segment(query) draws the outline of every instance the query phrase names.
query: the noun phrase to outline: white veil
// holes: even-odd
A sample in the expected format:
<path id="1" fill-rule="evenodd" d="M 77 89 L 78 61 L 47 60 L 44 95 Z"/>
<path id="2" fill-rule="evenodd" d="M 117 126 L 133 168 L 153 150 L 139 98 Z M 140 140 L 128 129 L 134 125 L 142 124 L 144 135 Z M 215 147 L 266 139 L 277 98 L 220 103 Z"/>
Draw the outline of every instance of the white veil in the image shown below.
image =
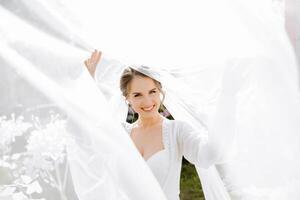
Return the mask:
<path id="1" fill-rule="evenodd" d="M 134 40 L 136 29 L 129 31 L 125 38 L 113 36 L 109 38 L 99 33 L 113 34 L 118 31 L 123 32 L 132 28 L 122 26 L 109 30 L 110 20 L 102 20 L 99 30 L 96 21 L 103 18 L 103 13 L 109 17 L 120 14 L 127 19 L 123 14 L 132 12 L 109 3 L 109 8 L 116 9 L 110 13 L 104 10 L 108 7 L 97 8 L 96 2 L 66 1 L 41 2 L 37 1 L 12 1 L 2 0 L 0 10 L 0 54 L 1 78 L 0 89 L 3 97 L 0 101 L 1 116 L 0 133 L 1 140 L 0 197 L 6 198 L 41 199 L 78 199 L 82 200 L 103 199 L 165 199 L 161 189 L 120 124 L 114 119 L 125 120 L 126 108 L 118 88 L 118 81 L 125 64 L 121 64 L 105 55 L 97 72 L 99 90 L 83 66 L 83 61 L 89 54 L 88 50 L 93 46 L 102 48 L 116 59 L 129 63 L 135 62 L 148 65 L 156 74 L 149 74 L 160 80 L 166 90 L 165 105 L 175 118 L 188 121 L 197 129 L 204 133 L 216 128 L 214 122 L 218 117 L 218 103 L 224 86 L 222 81 L 241 76 L 235 109 L 234 134 L 219 132 L 219 143 L 224 138 L 231 143 L 223 148 L 233 154 L 226 154 L 226 162 L 207 169 L 197 167 L 207 200 L 236 199 L 299 199 L 299 162 L 295 157 L 300 151 L 299 129 L 300 107 L 297 74 L 297 67 L 293 51 L 288 41 L 284 28 L 270 8 L 271 1 L 241 1 L 229 0 L 225 3 L 215 0 L 210 4 L 217 3 L 215 7 L 204 4 L 200 9 L 191 3 L 188 8 L 194 9 L 188 17 L 193 17 L 197 10 L 210 8 L 216 12 L 228 9 L 221 14 L 225 21 L 218 22 L 218 17 L 212 22 L 219 25 L 216 29 L 209 29 L 210 24 L 200 24 L 201 29 L 190 35 L 184 32 L 177 32 L 171 28 L 174 39 L 185 33 L 181 42 L 176 50 L 171 43 L 161 43 L 165 38 L 156 37 L 157 43 L 151 44 L 150 40 L 142 44 Z M 135 46 L 125 51 L 128 44 L 119 45 L 114 44 L 127 39 Z M 147 19 L 147 8 L 144 13 L 136 12 L 131 17 Z M 165 36 L 170 33 L 160 25 L 160 33 Z M 204 12 L 204 16 L 212 16 L 217 14 L 211 12 Z M 202 41 L 195 39 L 203 31 Z M 206 28 L 214 35 L 204 35 Z M 86 26 L 88 34 L 82 30 L 81 24 Z M 160 12 L 169 6 L 163 3 Z M 162 25 L 174 22 L 161 20 Z M 225 35 L 215 34 L 223 30 Z M 200 48 L 206 42 L 211 45 Z M 137 32 L 147 34 L 148 29 L 143 32 Z M 144 7 L 136 2 L 136 6 Z M 197 27 L 195 19 L 193 26 Z M 228 58 L 235 58 L 227 62 Z M 118 23 L 114 17 L 113 22 Z"/>
<path id="2" fill-rule="evenodd" d="M 35 21 L 36 13 L 28 11 L 32 8 L 24 6 L 22 2 L 1 2 L 1 61 L 1 92 L 4 98 L 1 99 L 1 199 L 43 199 L 79 199 L 83 200 L 102 199 L 165 199 L 158 184 L 145 164 L 136 151 L 121 125 L 113 123 L 113 118 L 108 110 L 106 101 L 83 66 L 83 59 L 88 55 L 75 45 L 65 41 L 73 37 L 67 34 L 68 38 L 57 37 L 44 32 Z M 16 15 L 28 12 L 28 20 L 22 19 Z M 43 15 L 51 14 L 40 10 Z M 15 8 L 12 3 L 19 3 Z M 6 9 L 11 8 L 13 13 Z M 52 18 L 48 18 L 50 23 Z"/>

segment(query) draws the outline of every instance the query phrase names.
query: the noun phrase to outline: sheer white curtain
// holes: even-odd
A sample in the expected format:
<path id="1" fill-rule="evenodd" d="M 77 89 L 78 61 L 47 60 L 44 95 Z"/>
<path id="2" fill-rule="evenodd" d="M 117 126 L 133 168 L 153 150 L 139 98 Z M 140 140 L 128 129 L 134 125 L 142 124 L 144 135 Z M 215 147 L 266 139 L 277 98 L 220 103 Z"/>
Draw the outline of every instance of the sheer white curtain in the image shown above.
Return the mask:
<path id="1" fill-rule="evenodd" d="M 129 63 L 145 64 L 171 76 L 172 80 L 163 79 L 167 88 L 166 104 L 175 118 L 189 121 L 197 128 L 213 129 L 213 122 L 217 117 L 217 105 L 223 85 L 221 80 L 226 66 L 233 66 L 232 77 L 242 77 L 236 105 L 236 137 L 231 141 L 235 144 L 227 148 L 234 150 L 235 156 L 225 164 L 214 166 L 208 170 L 197 168 L 205 191 L 206 199 L 226 199 L 229 191 L 232 199 L 299 199 L 299 162 L 296 157 L 300 151 L 298 118 L 300 114 L 296 59 L 282 24 L 272 10 L 272 1 L 258 1 L 235 0 L 202 2 L 156 1 L 144 3 L 137 1 L 59 1 L 43 2 L 34 0 L 30 1 L 2 0 L 0 10 L 0 50 L 1 82 L 0 86 L 2 97 L 0 101 L 1 118 L 0 134 L 1 138 L 1 197 L 5 198 L 50 199 L 164 199 L 162 191 L 121 126 L 115 122 L 116 102 L 120 102 L 117 81 L 122 68 Z M 102 63 L 103 84 L 99 89 L 83 66 L 83 61 L 93 48 L 100 48 L 108 59 Z M 113 98 L 107 101 L 107 93 L 112 92 Z M 176 90 L 173 79 L 182 90 Z M 124 64 L 119 68 L 119 62 Z"/>

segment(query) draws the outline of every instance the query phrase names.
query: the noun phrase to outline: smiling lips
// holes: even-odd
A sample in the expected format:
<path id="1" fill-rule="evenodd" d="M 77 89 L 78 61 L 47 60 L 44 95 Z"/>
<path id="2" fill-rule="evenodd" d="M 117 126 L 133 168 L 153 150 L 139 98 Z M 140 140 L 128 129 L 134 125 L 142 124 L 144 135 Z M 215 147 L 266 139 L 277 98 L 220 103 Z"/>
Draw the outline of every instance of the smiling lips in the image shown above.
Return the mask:
<path id="1" fill-rule="evenodd" d="M 150 107 L 146 107 L 142 108 L 142 110 L 148 112 L 152 110 L 155 106 L 156 105 L 154 105 Z"/>

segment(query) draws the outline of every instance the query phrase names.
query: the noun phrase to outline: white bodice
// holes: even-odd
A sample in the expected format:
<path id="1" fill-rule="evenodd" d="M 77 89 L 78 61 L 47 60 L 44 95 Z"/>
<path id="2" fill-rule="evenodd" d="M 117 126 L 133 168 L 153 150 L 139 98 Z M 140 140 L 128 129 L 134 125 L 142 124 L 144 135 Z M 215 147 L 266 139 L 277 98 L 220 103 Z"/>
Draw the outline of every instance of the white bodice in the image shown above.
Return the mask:
<path id="1" fill-rule="evenodd" d="M 146 160 L 145 160 L 147 164 L 151 170 L 156 179 L 157 180 L 161 187 L 163 187 L 168 173 L 168 169 L 170 164 L 169 161 L 169 157 L 167 145 L 166 139 L 167 141 L 166 135 L 168 135 L 167 131 L 168 131 L 166 123 L 168 123 L 165 121 L 169 119 L 164 118 L 162 122 L 162 141 L 164 149 L 157 152 L 152 155 Z M 133 125 L 134 124 L 127 124 L 127 130 L 129 134 L 130 135 L 132 131 Z"/>
<path id="2" fill-rule="evenodd" d="M 158 182 L 161 186 L 168 200 L 179 200 L 180 184 L 180 176 L 182 159 L 183 154 L 189 161 L 193 163 L 197 162 L 200 140 L 201 138 L 199 132 L 192 131 L 188 124 L 182 121 L 176 120 L 171 120 L 164 118 L 162 125 L 162 137 L 163 141 L 164 149 L 157 152 L 152 155 L 146 162 Z M 129 135 L 132 131 L 133 125 L 125 122 L 124 126 Z"/>
<path id="3" fill-rule="evenodd" d="M 168 155 L 165 149 L 158 152 L 153 155 L 146 161 L 153 174 L 156 178 L 160 185 L 163 186 L 163 184 L 166 178 L 166 176 L 168 173 L 168 168 L 169 164 L 168 159 Z"/>

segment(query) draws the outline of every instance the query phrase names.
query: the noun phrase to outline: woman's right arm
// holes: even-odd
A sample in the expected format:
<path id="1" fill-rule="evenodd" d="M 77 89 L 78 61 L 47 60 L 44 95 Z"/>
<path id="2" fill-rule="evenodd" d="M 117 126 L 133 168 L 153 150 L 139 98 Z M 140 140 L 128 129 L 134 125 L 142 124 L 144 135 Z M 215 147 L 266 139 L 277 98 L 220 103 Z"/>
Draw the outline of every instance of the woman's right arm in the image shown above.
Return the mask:
<path id="1" fill-rule="evenodd" d="M 125 67 L 125 65 L 119 61 L 114 59 L 109 58 L 106 54 L 102 53 L 101 51 L 95 50 L 88 59 L 84 61 L 84 63 L 90 74 L 95 80 L 97 86 L 102 92 L 109 101 L 113 95 L 116 94 L 116 91 L 119 91 L 119 81 L 122 73 Z"/>
<path id="2" fill-rule="evenodd" d="M 94 79 L 95 77 L 96 68 L 101 58 L 102 52 L 97 50 L 93 50 L 95 51 L 91 54 L 91 57 L 84 61 L 84 63 L 89 72 Z"/>

